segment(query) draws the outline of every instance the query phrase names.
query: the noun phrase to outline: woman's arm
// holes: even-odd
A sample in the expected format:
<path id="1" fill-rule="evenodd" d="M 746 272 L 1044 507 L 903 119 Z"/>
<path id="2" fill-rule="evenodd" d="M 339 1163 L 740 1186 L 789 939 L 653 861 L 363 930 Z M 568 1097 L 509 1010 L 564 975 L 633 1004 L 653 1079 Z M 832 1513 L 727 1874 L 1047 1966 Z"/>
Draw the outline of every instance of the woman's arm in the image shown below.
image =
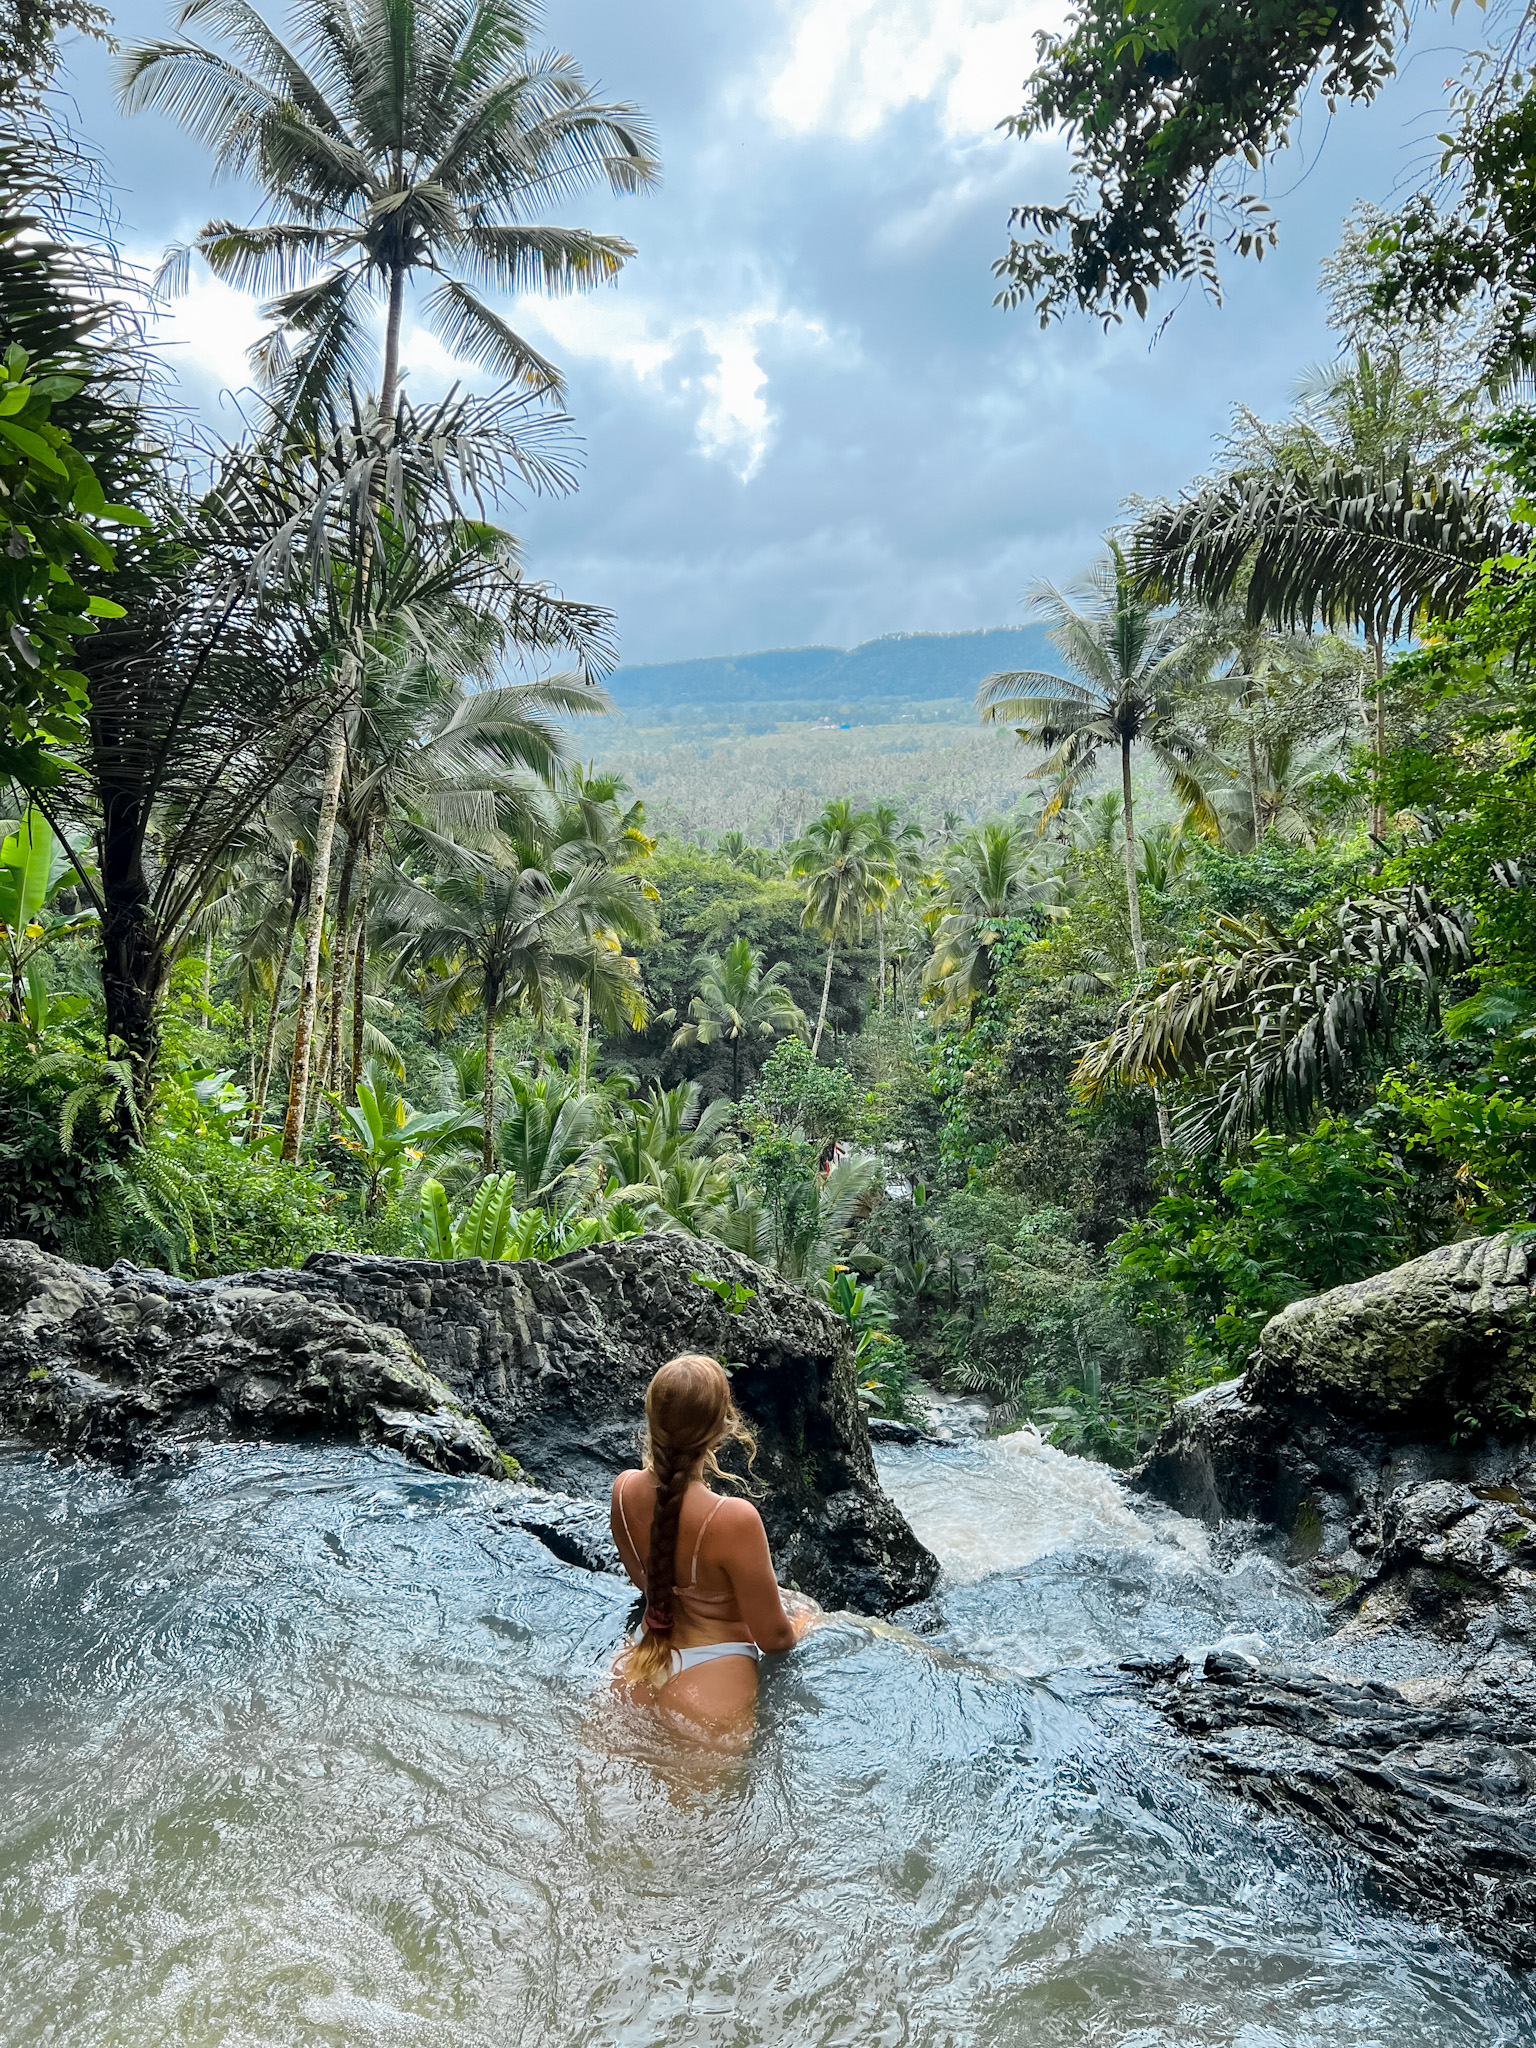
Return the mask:
<path id="1" fill-rule="evenodd" d="M 616 1477 L 611 1493 L 610 1506 L 610 1529 L 624 1566 L 634 1585 L 641 1590 L 645 1590 L 645 1577 L 642 1562 L 632 1543 L 621 1506 L 621 1489 L 631 1474 L 627 1472 Z"/>
<path id="2" fill-rule="evenodd" d="M 776 1578 L 763 1524 L 757 1511 L 748 1501 L 729 1499 L 716 1520 L 721 1540 L 718 1561 L 729 1577 L 739 1611 L 752 1638 L 764 1651 L 781 1652 L 793 1647 L 810 1625 L 814 1615 L 808 1612 L 788 1613 Z"/>

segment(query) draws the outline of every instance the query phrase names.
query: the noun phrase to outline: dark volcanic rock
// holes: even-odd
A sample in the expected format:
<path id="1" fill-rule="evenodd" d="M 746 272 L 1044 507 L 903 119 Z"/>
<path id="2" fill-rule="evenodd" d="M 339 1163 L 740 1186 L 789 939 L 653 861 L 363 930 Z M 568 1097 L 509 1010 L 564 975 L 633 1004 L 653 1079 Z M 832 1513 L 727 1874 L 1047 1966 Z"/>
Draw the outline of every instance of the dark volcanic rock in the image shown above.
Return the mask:
<path id="1" fill-rule="evenodd" d="M 324 1435 L 393 1446 L 419 1462 L 445 1472 L 505 1476 L 510 1466 L 482 1423 L 466 1413 L 396 1331 L 367 1323 L 329 1303 L 310 1303 L 255 1282 L 185 1283 L 124 1268 L 110 1274 L 71 1265 L 22 1242 L 0 1241 L 0 1424 L 39 1441 L 110 1458 L 136 1457 L 173 1441 L 212 1437 Z"/>
<path id="2" fill-rule="evenodd" d="M 1325 1670 L 1270 1672 L 1246 1658 L 1208 1657 L 1202 1675 L 1181 1667 L 1145 1673 L 1171 1723 L 1195 1739 L 1200 1764 L 1263 1805 L 1324 1826 L 1360 1854 L 1394 1893 L 1466 1926 L 1501 1956 L 1536 1966 L 1536 1465 L 1536 1306 L 1526 1243 L 1486 1238 L 1448 1247 L 1373 1279 L 1292 1305 L 1268 1324 L 1245 1377 L 1182 1402 L 1131 1484 L 1206 1522 L 1234 1524 L 1287 1555 L 1334 1604 L 1334 1631 L 1318 1659 L 1366 1669 L 1443 1668 L 1450 1650 L 1462 1673 L 1360 1685 Z"/>
<path id="3" fill-rule="evenodd" d="M 1154 1696 L 1172 1725 L 1193 1739 L 1192 1753 L 1204 1774 L 1243 1793 L 1263 1808 L 1321 1825 L 1368 1861 L 1378 1881 L 1397 1898 L 1436 1919 L 1458 1921 L 1491 1950 L 1519 1966 L 1536 1965 L 1536 1675 L 1529 1669 L 1402 1682 L 1356 1684 L 1310 1671 L 1265 1671 L 1249 1658 L 1211 1654 L 1200 1672 L 1177 1665 L 1152 1673 Z"/>
<path id="4" fill-rule="evenodd" d="M 499 1471 L 506 1452 L 543 1485 L 602 1500 L 616 1471 L 636 1461 L 646 1381 L 678 1350 L 703 1349 L 733 1364 L 737 1400 L 758 1434 L 763 1513 L 782 1577 L 825 1602 L 879 1613 L 926 1594 L 938 1568 L 878 1486 L 842 1323 L 802 1293 L 723 1248 L 668 1235 L 578 1251 L 552 1264 L 418 1261 L 319 1254 L 303 1268 L 191 1284 L 121 1266 L 106 1275 L 70 1266 L 22 1243 L 0 1246 L 0 1421 L 40 1440 L 115 1456 L 138 1454 L 178 1435 L 332 1434 L 391 1444 L 444 1470 Z M 695 1269 L 746 1282 L 754 1297 L 737 1316 L 690 1276 Z"/>
<path id="5" fill-rule="evenodd" d="M 1444 1248 L 1372 1279 L 1294 1304 L 1267 1324 L 1247 1374 L 1184 1402 L 1132 1478 L 1133 1486 L 1207 1522 L 1237 1521 L 1261 1524 L 1337 1595 L 1418 1566 L 1402 1504 L 1414 1490 L 1446 1486 L 1501 1500 L 1518 1515 L 1536 1496 L 1536 1436 L 1531 1399 L 1536 1386 L 1536 1312 L 1526 1243 L 1482 1238 Z"/>

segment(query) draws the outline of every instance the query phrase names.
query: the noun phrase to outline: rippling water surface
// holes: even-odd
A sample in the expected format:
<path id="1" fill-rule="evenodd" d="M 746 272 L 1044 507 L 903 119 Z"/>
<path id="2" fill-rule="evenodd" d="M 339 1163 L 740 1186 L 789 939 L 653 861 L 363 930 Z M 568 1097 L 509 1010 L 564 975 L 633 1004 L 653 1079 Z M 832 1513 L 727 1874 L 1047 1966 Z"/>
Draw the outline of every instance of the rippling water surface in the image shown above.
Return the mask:
<path id="1" fill-rule="evenodd" d="M 602 1700 L 601 1682 L 628 1604 L 622 1585 L 560 1565 L 532 1539 L 488 1521 L 488 1485 L 434 1480 L 382 1454 L 245 1447 L 137 1479 L 0 1454 L 0 2042 L 65 2048 L 519 2047 L 523 2044 L 1007 2048 L 1063 2043 L 1125 2048 L 1529 2048 L 1536 2010 L 1528 1991 L 1454 1942 L 1371 1904 L 1327 1851 L 1185 1782 L 1173 1746 L 1111 1677 L 1117 1656 L 1253 1630 L 1279 1641 L 1312 1625 L 1276 1570 L 1259 1562 L 1219 1574 L 1189 1525 L 1141 1521 L 1105 1474 L 1019 1438 L 949 1451 L 891 1451 L 885 1480 L 950 1565 L 949 1586 L 916 1619 L 926 1634 L 838 1620 L 767 1674 L 755 1748 L 735 1763 L 684 1756 Z"/>

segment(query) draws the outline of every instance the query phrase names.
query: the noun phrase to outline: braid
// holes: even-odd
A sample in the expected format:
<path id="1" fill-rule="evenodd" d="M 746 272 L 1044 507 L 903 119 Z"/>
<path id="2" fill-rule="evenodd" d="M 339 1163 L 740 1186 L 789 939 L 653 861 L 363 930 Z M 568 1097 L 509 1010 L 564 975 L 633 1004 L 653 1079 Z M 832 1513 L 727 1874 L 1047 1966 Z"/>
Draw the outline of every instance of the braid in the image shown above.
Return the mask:
<path id="1" fill-rule="evenodd" d="M 647 1602 L 640 1639 L 627 1657 L 628 1674 L 653 1687 L 664 1685 L 671 1674 L 672 1636 L 675 1624 L 673 1598 L 680 1517 L 692 1473 L 701 1464 L 718 1473 L 713 1450 L 728 1436 L 747 1436 L 736 1415 L 726 1375 L 715 1360 L 688 1353 L 660 1369 L 647 1393 L 648 1436 L 646 1462 L 654 1477 L 655 1496 L 646 1569 Z"/>

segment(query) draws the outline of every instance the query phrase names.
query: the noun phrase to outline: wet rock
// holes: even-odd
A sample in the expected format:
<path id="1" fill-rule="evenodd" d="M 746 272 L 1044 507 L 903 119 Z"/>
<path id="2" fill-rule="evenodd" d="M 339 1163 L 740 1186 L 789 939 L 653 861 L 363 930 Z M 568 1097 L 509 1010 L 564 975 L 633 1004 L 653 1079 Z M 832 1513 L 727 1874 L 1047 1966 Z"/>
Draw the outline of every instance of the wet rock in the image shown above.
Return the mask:
<path id="1" fill-rule="evenodd" d="M 668 1356 L 701 1348 L 732 1364 L 737 1400 L 758 1434 L 762 1506 L 781 1576 L 825 1603 L 879 1614 L 930 1591 L 938 1566 L 879 1487 L 857 1395 L 845 1325 L 809 1297 L 726 1249 L 670 1235 L 584 1249 L 552 1264 L 418 1261 L 320 1254 L 299 1271 L 267 1271 L 219 1281 L 185 1282 L 121 1265 L 107 1274 L 68 1265 L 22 1243 L 0 1244 L 0 1426 L 76 1450 L 126 1458 L 196 1436 L 328 1435 L 389 1444 L 440 1470 L 503 1473 L 512 1458 L 547 1487 L 603 1502 L 616 1471 L 636 1461 L 646 1381 Z M 735 1315 L 694 1274 L 744 1281 L 753 1296 Z"/>
<path id="2" fill-rule="evenodd" d="M 1431 1918 L 1462 1925 L 1492 1952 L 1519 1966 L 1536 1966 L 1536 1674 L 1529 1662 L 1461 1677 L 1359 1684 L 1317 1672 L 1262 1668 L 1251 1656 L 1213 1652 L 1197 1670 L 1183 1661 L 1138 1669 L 1171 1724 L 1192 1740 L 1189 1754 L 1204 1775 L 1243 1794 L 1264 1809 L 1323 1827 L 1368 1863 L 1378 1883 L 1394 1898 Z"/>
<path id="3" fill-rule="evenodd" d="M 496 1520 L 527 1531 L 563 1562 L 591 1572 L 625 1576 L 623 1563 L 609 1528 L 607 1511 L 599 1504 L 516 1484 L 506 1490 L 492 1511 Z"/>
<path id="4" fill-rule="evenodd" d="M 1524 1579 L 1507 1568 L 1523 1561 L 1515 1519 L 1479 1511 L 1499 1500 L 1519 1519 L 1536 1480 L 1536 1317 L 1526 1245 L 1480 1238 L 1437 1251 L 1389 1272 L 1287 1307 L 1266 1326 L 1246 1375 L 1184 1401 L 1130 1481 L 1135 1488 L 1214 1525 L 1237 1521 L 1255 1524 L 1270 1547 L 1307 1570 L 1321 1592 L 1354 1605 L 1380 1599 L 1391 1580 L 1422 1572 L 1462 1575 L 1482 1599 L 1510 1597 L 1509 1630 L 1523 1638 L 1529 1624 Z M 1455 1600 L 1441 1603 L 1451 1635 L 1460 1630 Z M 1473 1517 L 1451 1542 L 1445 1529 Z"/>
<path id="5" fill-rule="evenodd" d="M 1141 1671 L 1173 1725 L 1195 1739 L 1200 1762 L 1261 1804 L 1323 1826 L 1357 1852 L 1396 1894 L 1464 1925 L 1502 1956 L 1536 1965 L 1536 1564 L 1536 1313 L 1527 1245 L 1486 1238 L 1448 1247 L 1374 1278 L 1291 1306 L 1267 1324 L 1245 1376 L 1183 1402 L 1130 1483 L 1229 1534 L 1239 1528 L 1294 1565 L 1332 1605 L 1332 1631 L 1317 1662 L 1403 1670 L 1455 1661 L 1463 1675 L 1360 1685 L 1325 1669 L 1276 1673 L 1214 1652 L 1197 1672 L 1179 1664 Z"/>
<path id="6" fill-rule="evenodd" d="M 30 1438 L 74 1451 L 118 1459 L 152 1454 L 174 1444 L 213 1437 L 326 1435 L 397 1447 L 418 1462 L 444 1472 L 505 1476 L 510 1463 L 481 1422 L 467 1412 L 396 1331 L 364 1323 L 342 1308 L 315 1305 L 244 1282 L 196 1286 L 125 1268 L 111 1275 L 69 1265 L 26 1244 L 0 1240 L 0 1423 Z"/>

